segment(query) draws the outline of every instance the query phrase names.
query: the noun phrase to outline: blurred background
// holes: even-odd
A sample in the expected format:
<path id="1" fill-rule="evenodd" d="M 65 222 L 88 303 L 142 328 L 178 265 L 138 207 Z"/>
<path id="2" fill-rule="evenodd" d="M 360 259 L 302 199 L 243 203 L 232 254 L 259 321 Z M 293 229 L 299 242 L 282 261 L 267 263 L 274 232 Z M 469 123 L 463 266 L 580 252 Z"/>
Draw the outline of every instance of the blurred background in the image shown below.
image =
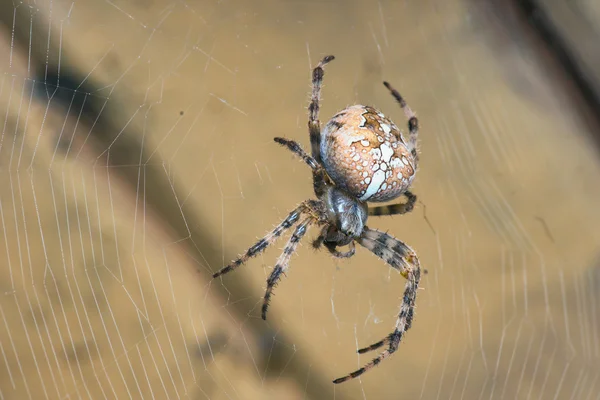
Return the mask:
<path id="1" fill-rule="evenodd" d="M 600 108 L 600 6 L 592 0 L 505 1 L 497 0 L 262 1 L 214 0 L 1 0 L 0 74 L 0 399 L 600 399 L 600 185 L 599 136 Z M 372 218 L 368 225 L 391 233 L 414 248 L 428 272 L 421 284 L 413 326 L 393 356 L 359 378 L 337 386 L 330 383 L 372 359 L 355 352 L 392 332 L 405 283 L 400 275 L 362 248 L 349 260 L 339 261 L 308 246 L 312 231 L 292 260 L 289 272 L 276 289 L 267 322 L 259 317 L 265 281 L 286 240 L 222 279 L 212 280 L 211 275 L 254 243 L 300 202 L 313 196 L 309 169 L 271 140 L 282 135 L 308 146 L 307 117 L 311 68 L 327 53 L 337 57 L 326 69 L 321 117 L 323 121 L 351 103 L 374 105 L 404 128 L 405 116 L 380 82 L 389 80 L 405 97 L 420 119 L 421 165 L 412 189 L 420 199 L 414 211 L 405 216 Z"/>

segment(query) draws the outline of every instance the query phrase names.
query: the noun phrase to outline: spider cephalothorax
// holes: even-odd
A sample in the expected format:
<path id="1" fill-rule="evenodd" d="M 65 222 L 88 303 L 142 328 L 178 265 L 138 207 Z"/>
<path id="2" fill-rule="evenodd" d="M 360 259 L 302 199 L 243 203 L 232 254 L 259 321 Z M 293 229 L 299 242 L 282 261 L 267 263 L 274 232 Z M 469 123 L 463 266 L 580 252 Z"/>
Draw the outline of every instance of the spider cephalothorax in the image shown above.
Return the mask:
<path id="1" fill-rule="evenodd" d="M 376 365 L 396 351 L 405 332 L 411 327 L 420 276 L 419 260 L 414 250 L 402 242 L 386 233 L 368 228 L 366 224 L 368 216 L 403 214 L 412 211 L 417 197 L 408 190 L 414 178 L 418 161 L 417 147 L 418 120 L 399 93 L 386 82 L 386 86 L 402 108 L 408 120 L 409 136 L 407 141 L 397 126 L 380 112 L 372 107 L 357 105 L 346 108 L 335 115 L 321 131 L 319 119 L 319 101 L 325 64 L 333 60 L 334 56 L 326 56 L 313 71 L 312 90 L 308 124 L 312 154 L 308 155 L 297 142 L 282 138 L 275 138 L 276 142 L 286 147 L 305 161 L 312 169 L 314 190 L 318 200 L 305 200 L 275 228 L 251 247 L 240 257 L 214 274 L 215 278 L 231 271 L 263 251 L 288 228 L 296 227 L 268 279 L 261 316 L 265 320 L 273 289 L 289 265 L 289 261 L 298 244 L 311 225 L 321 226 L 321 232 L 312 245 L 317 249 L 324 247 L 335 257 L 346 258 L 355 255 L 355 241 L 399 271 L 407 280 L 401 305 L 394 331 L 379 342 L 358 350 L 360 354 L 387 346 L 381 354 L 361 368 L 332 382 L 340 383 L 359 376 Z M 367 202 L 382 202 L 395 199 L 402 195 L 406 196 L 406 202 L 392 205 L 368 207 Z M 348 246 L 349 250 L 342 252 L 337 249 L 342 246 Z"/>

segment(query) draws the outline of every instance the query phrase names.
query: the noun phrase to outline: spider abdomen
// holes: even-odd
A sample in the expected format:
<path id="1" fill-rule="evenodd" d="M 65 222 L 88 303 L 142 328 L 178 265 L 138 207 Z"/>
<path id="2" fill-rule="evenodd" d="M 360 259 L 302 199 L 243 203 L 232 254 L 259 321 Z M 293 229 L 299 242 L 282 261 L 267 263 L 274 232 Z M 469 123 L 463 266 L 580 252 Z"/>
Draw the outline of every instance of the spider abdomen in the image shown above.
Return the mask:
<path id="1" fill-rule="evenodd" d="M 380 112 L 372 107 L 360 105 L 354 105 L 343 110 L 337 114 L 326 124 L 321 133 L 320 153 L 325 169 L 336 185 L 361 201 L 382 202 L 394 199 L 407 190 L 415 176 L 415 161 L 398 127 Z"/>

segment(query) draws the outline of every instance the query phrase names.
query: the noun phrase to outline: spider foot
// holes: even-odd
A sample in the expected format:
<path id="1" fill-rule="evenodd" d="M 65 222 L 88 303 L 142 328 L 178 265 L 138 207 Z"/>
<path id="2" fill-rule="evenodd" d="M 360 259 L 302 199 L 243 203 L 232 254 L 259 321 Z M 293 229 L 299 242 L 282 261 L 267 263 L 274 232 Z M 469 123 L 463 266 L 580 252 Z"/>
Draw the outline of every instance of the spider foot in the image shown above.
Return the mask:
<path id="1" fill-rule="evenodd" d="M 269 303 L 264 303 L 261 309 L 261 315 L 262 319 L 266 321 L 267 317 L 268 307 L 269 307 Z"/>
<path id="2" fill-rule="evenodd" d="M 351 379 L 353 379 L 361 375 L 366 371 L 365 367 L 363 367 L 343 377 L 333 380 L 333 384 L 338 384 L 342 383 Z"/>
<path id="3" fill-rule="evenodd" d="M 362 348 L 358 350 L 358 354 L 363 354 L 377 349 L 381 347 L 390 343 L 393 336 L 393 334 L 391 334 L 379 341 L 364 348 Z"/>
<path id="4" fill-rule="evenodd" d="M 343 377 L 335 379 L 332 383 L 337 384 L 342 383 L 351 379 L 353 379 L 361 375 L 376 366 L 384 360 L 393 354 L 397 348 L 391 346 L 370 362 L 366 364 L 361 368 Z"/>
<path id="5" fill-rule="evenodd" d="M 334 384 L 339 384 L 359 376 L 376 366 L 382 361 L 392 355 L 398 348 L 402 335 L 400 331 L 397 330 L 382 340 L 368 347 L 358 350 L 358 354 L 362 354 L 374 350 L 387 344 L 390 346 L 378 356 L 358 370 L 352 372 L 344 377 L 338 378 L 333 381 Z"/>
<path id="6" fill-rule="evenodd" d="M 383 339 L 369 346 L 362 348 L 358 350 L 358 354 L 363 354 L 377 349 L 385 345 L 389 345 L 390 349 L 394 351 L 398 348 L 400 340 L 402 336 L 401 332 L 397 330 L 387 336 Z"/>

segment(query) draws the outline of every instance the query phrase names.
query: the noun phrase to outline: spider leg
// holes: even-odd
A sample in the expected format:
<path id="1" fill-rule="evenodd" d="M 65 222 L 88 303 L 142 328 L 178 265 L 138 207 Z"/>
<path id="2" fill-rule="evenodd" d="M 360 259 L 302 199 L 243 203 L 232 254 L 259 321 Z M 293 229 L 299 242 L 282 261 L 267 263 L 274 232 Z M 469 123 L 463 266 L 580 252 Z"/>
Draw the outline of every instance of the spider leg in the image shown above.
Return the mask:
<path id="1" fill-rule="evenodd" d="M 357 241 L 363 246 L 382 259 L 392 267 L 399 270 L 402 275 L 407 279 L 399 314 L 394 331 L 384 339 L 367 347 L 358 350 L 359 355 L 379 348 L 388 344 L 388 348 L 370 362 L 366 364 L 361 368 L 345 376 L 332 381 L 337 384 L 358 377 L 377 365 L 396 351 L 404 334 L 411 326 L 414 313 L 415 302 L 420 279 L 420 265 L 417 255 L 410 247 L 386 233 L 365 227 L 363 235 Z"/>
<path id="2" fill-rule="evenodd" d="M 265 320 L 273 290 L 275 286 L 279 281 L 282 275 L 287 271 L 292 254 L 294 253 L 299 243 L 306 232 L 310 224 L 314 221 L 313 217 L 308 217 L 297 226 L 287 243 L 282 253 L 279 257 L 276 264 L 267 281 L 267 288 L 264 296 L 264 300 L 262 308 L 262 319 Z"/>
<path id="3" fill-rule="evenodd" d="M 307 154 L 303 148 L 296 142 L 288 139 L 279 137 L 275 137 L 274 141 L 286 147 L 291 151 L 297 155 L 307 164 L 314 170 L 318 170 L 322 168 L 318 162 L 314 158 Z"/>
<path id="4" fill-rule="evenodd" d="M 288 214 L 288 216 L 278 225 L 252 246 L 242 255 L 220 270 L 213 274 L 213 278 L 215 278 L 230 272 L 246 262 L 250 258 L 259 254 L 267 248 L 271 244 L 286 230 L 293 226 L 297 222 L 303 212 L 310 208 L 307 202 L 303 202 L 301 205 Z"/>
<path id="5" fill-rule="evenodd" d="M 312 245 L 315 250 L 319 250 L 321 246 L 322 246 L 327 235 L 328 229 L 329 231 L 329 226 L 325 225 L 322 229 L 318 237 L 314 240 L 313 239 Z"/>
<path id="6" fill-rule="evenodd" d="M 332 255 L 337 258 L 349 258 L 355 255 L 355 242 L 353 241 L 349 243 L 349 250 L 345 252 L 341 252 L 337 250 L 337 246 L 335 243 L 325 242 L 324 244 L 325 246 Z"/>
<path id="7" fill-rule="evenodd" d="M 325 246 L 332 255 L 337 258 L 348 258 L 352 257 L 355 253 L 355 245 L 354 241 L 350 242 L 349 245 L 350 249 L 345 252 L 341 252 L 337 250 L 337 245 L 332 242 L 325 242 L 330 226 L 324 226 L 319 235 L 313 242 L 312 245 L 315 250 L 319 250 L 321 246 Z"/>
<path id="8" fill-rule="evenodd" d="M 409 191 L 404 192 L 404 194 L 407 199 L 407 203 L 402 203 L 382 206 L 372 207 L 368 209 L 368 215 L 374 216 L 398 215 L 407 213 L 413 210 L 415 204 L 417 200 L 417 196 Z"/>
<path id="9" fill-rule="evenodd" d="M 409 140 L 408 147 L 416 161 L 418 160 L 417 147 L 417 140 L 419 127 L 418 126 L 418 120 L 415 114 L 398 91 L 391 86 L 388 82 L 383 82 L 386 87 L 391 93 L 392 95 L 400 105 L 408 119 L 409 136 Z"/>
<path id="10" fill-rule="evenodd" d="M 319 115 L 320 108 L 319 103 L 322 84 L 324 73 L 323 67 L 335 58 L 332 54 L 328 56 L 324 57 L 314 69 L 312 75 L 312 90 L 311 101 L 309 105 L 309 119 L 308 124 L 311 144 L 312 156 L 319 162 L 321 162 L 320 153 L 320 145 L 321 137 Z"/>
<path id="11" fill-rule="evenodd" d="M 401 275 L 407 279 L 400 311 L 396 325 L 396 330 L 387 338 L 382 340 L 383 343 L 389 343 L 397 333 L 402 334 L 411 327 L 412 323 L 414 308 L 421 272 L 420 263 L 415 251 L 405 244 L 387 233 L 365 227 L 362 237 L 358 239 L 359 243 L 385 261 L 394 268 L 400 271 Z M 359 350 L 361 354 L 375 349 L 382 346 L 373 347 L 375 344 Z"/>
<path id="12" fill-rule="evenodd" d="M 320 165 L 322 161 L 320 154 L 321 131 L 319 117 L 319 103 L 324 72 L 323 67 L 335 58 L 331 55 L 324 57 L 314 69 L 312 73 L 312 88 L 311 101 L 308 108 L 309 112 L 308 125 L 311 147 L 312 156 Z M 326 181 L 326 175 L 322 169 L 320 170 L 313 170 L 313 183 L 315 194 L 319 197 L 323 195 L 325 191 Z"/>

